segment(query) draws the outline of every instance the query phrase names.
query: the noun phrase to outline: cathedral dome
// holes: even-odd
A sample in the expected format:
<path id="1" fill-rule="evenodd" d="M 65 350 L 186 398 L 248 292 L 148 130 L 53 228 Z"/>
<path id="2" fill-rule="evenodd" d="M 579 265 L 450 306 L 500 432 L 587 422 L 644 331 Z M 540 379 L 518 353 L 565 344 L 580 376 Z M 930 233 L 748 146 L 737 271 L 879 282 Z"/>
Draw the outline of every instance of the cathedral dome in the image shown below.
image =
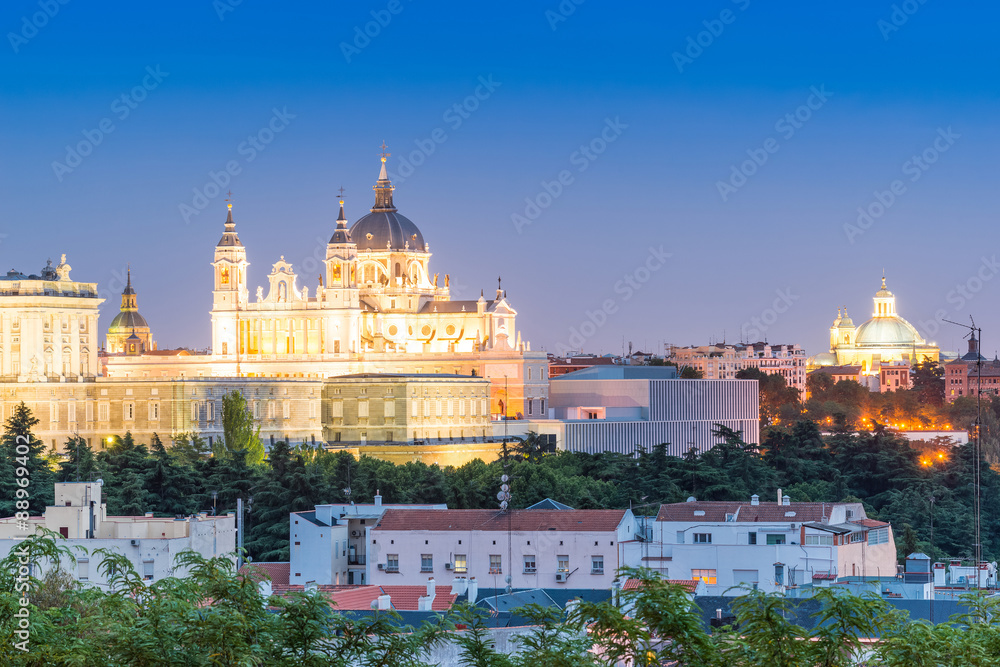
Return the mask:
<path id="1" fill-rule="evenodd" d="M 360 218 L 350 229 L 350 238 L 357 246 L 358 250 L 369 250 L 376 251 L 389 249 L 401 251 L 406 250 L 423 252 L 425 248 L 423 236 L 415 224 L 407 218 L 395 211 L 375 210 Z"/>
<path id="2" fill-rule="evenodd" d="M 915 328 L 903 318 L 896 316 L 888 317 L 875 317 L 862 324 L 857 330 L 856 341 L 857 346 L 905 346 L 915 344 L 919 345 L 925 343 Z"/>
<path id="3" fill-rule="evenodd" d="M 387 175 L 385 161 L 387 154 L 383 153 L 379 178 L 374 188 L 376 195 L 375 203 L 370 213 L 360 218 L 349 230 L 350 238 L 356 245 L 358 250 L 385 251 L 385 250 L 426 252 L 426 247 L 422 234 L 415 224 L 403 215 L 399 214 L 393 204 L 392 195 L 394 189 Z"/>

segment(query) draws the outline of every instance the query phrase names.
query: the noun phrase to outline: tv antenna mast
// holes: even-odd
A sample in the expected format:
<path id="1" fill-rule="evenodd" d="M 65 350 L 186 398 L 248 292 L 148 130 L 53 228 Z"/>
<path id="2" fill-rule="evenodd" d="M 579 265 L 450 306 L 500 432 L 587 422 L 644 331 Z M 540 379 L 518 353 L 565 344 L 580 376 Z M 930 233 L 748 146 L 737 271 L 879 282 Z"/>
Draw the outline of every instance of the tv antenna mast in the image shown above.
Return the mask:
<path id="1" fill-rule="evenodd" d="M 982 416 L 982 359 L 981 349 L 982 329 L 976 326 L 973 318 L 970 314 L 971 324 L 967 325 L 949 320 L 942 321 L 969 329 L 969 336 L 975 343 L 976 364 L 977 372 L 977 415 L 975 423 L 974 468 L 974 506 L 975 538 L 974 545 L 975 561 L 974 566 L 977 573 L 976 582 L 976 587 L 980 588 L 979 574 L 979 566 L 982 561 L 981 528 L 981 453 L 982 449 L 981 438 Z"/>

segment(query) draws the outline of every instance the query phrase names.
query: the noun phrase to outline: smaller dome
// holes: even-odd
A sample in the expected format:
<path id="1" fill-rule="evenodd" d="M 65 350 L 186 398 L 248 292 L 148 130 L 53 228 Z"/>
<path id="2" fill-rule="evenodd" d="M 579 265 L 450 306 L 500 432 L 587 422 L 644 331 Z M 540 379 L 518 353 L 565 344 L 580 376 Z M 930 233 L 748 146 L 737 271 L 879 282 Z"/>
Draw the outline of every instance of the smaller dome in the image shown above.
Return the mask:
<path id="1" fill-rule="evenodd" d="M 824 367 L 837 365 L 837 358 L 835 354 L 827 352 L 828 353 L 821 353 L 808 358 L 807 361 L 807 367 L 812 368 Z"/>
<path id="2" fill-rule="evenodd" d="M 123 333 L 135 329 L 149 328 L 149 325 L 142 315 L 136 311 L 120 311 L 112 321 L 108 329 L 109 333 Z"/>

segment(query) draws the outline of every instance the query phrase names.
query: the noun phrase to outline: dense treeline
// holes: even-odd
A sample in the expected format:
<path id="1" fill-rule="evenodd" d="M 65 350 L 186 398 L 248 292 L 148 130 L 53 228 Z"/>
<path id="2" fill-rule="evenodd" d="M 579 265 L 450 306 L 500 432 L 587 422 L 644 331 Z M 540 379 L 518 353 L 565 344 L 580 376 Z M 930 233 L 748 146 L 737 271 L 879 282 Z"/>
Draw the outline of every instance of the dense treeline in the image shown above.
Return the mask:
<path id="1" fill-rule="evenodd" d="M 792 599 L 750 590 L 732 602 L 734 617 L 726 627 L 708 629 L 697 606 L 682 589 L 645 570 L 622 573 L 640 579 L 641 585 L 608 602 L 581 602 L 564 610 L 529 605 L 517 613 L 526 620 L 512 654 L 502 653 L 490 629 L 492 619 L 487 611 L 463 603 L 415 628 L 402 626 L 396 612 L 338 613 L 320 591 L 265 598 L 253 576 L 238 575 L 230 558 L 206 559 L 191 551 L 176 555 L 175 564 L 189 569 L 185 578 L 168 578 L 146 585 L 125 556 L 104 550 L 101 568 L 110 577 L 108 590 L 74 581 L 67 571 L 73 569 L 73 553 L 48 536 L 37 536 L 22 543 L 23 551 L 0 562 L 0 661 L 3 665 L 96 667 L 182 665 L 312 666 L 351 667 L 359 666 L 428 667 L 432 664 L 458 664 L 482 667 L 598 667 L 681 664 L 690 667 L 824 666 L 877 665 L 888 667 L 990 665 L 1000 660 L 1000 599 L 967 594 L 964 613 L 936 626 L 911 620 L 874 592 L 861 597 L 820 588 L 813 595 L 810 614 L 799 614 Z M 44 558 L 63 567 L 47 569 L 41 579 L 17 573 Z M 437 648 L 452 652 L 445 663 Z"/>
<path id="2" fill-rule="evenodd" d="M 824 437 L 814 421 L 799 421 L 787 427 L 767 427 L 761 447 L 745 443 L 738 433 L 719 427 L 719 444 L 707 453 L 672 456 L 668 444 L 634 454 L 546 453 L 535 436 L 511 445 L 505 471 L 512 477 L 513 507 L 525 507 L 549 496 L 577 508 L 635 508 L 637 513 L 654 513 L 657 503 L 681 502 L 691 495 L 703 500 L 747 500 L 755 493 L 768 501 L 779 487 L 795 501 L 862 500 L 870 516 L 893 523 L 901 557 L 920 548 L 935 558 L 970 557 L 973 552 L 973 446 L 919 450 L 881 425 L 861 433 L 835 427 Z M 371 502 L 378 491 L 386 503 L 444 503 L 453 508 L 493 508 L 505 461 L 487 463 L 477 460 L 457 468 L 417 463 L 399 464 L 301 445 L 275 444 L 264 461 L 252 431 L 241 427 L 244 446 L 231 447 L 219 442 L 211 453 L 199 438 L 182 437 L 168 446 L 155 436 L 150 443 L 137 443 L 129 433 L 113 439 L 104 450 L 94 453 L 83 439 L 69 439 L 66 456 L 46 455 L 40 442 L 29 434 L 35 421 L 24 407 L 8 419 L 0 450 L 0 514 L 10 516 L 14 511 L 13 471 L 18 464 L 13 442 L 19 437 L 33 442 L 26 464 L 31 470 L 30 513 L 37 515 L 52 501 L 52 482 L 102 479 L 109 515 L 136 515 L 151 511 L 161 515 L 235 511 L 237 497 L 250 502 L 246 547 L 254 560 L 288 560 L 288 513 L 331 502 Z M 982 461 L 982 523 L 984 555 L 991 560 L 1000 555 L 1000 477 Z M 223 413 L 246 415 L 238 394 L 227 398 Z"/>

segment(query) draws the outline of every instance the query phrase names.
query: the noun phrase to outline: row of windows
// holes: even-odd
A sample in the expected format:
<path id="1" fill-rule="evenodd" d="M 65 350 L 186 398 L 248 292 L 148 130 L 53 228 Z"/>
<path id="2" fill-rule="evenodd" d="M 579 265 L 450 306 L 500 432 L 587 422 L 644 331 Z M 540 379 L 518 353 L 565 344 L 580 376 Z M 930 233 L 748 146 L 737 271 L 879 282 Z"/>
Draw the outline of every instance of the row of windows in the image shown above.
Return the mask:
<path id="1" fill-rule="evenodd" d="M 136 405 L 134 401 L 124 401 L 122 405 L 122 420 L 127 421 L 134 421 L 136 417 Z M 148 414 L 147 418 L 151 421 L 158 421 L 160 417 L 160 406 L 158 401 L 152 401 L 147 404 Z M 66 416 L 69 423 L 77 422 L 77 403 L 71 401 L 66 403 Z M 98 403 L 98 421 L 104 422 L 109 421 L 110 403 Z M 57 423 L 60 416 L 59 401 L 51 401 L 49 410 L 50 422 Z M 94 421 L 93 408 L 93 402 L 85 402 L 85 421 L 90 422 Z"/>
<path id="2" fill-rule="evenodd" d="M 786 543 L 786 535 L 778 533 L 765 533 L 766 545 L 780 545 Z M 692 533 L 692 544 L 712 544 L 712 533 Z M 750 532 L 746 534 L 747 538 L 747 544 L 752 545 L 758 544 L 758 532 Z M 676 531 L 676 544 L 684 544 L 686 540 L 686 531 Z"/>
<path id="3" fill-rule="evenodd" d="M 468 572 L 468 558 L 466 554 L 455 554 L 451 569 L 456 573 L 461 574 Z M 489 574 L 503 574 L 503 557 L 499 554 L 489 554 Z M 536 555 L 523 555 L 523 574 L 537 574 Z M 570 573 L 570 557 L 566 555 L 556 555 L 556 573 Z M 591 560 L 591 574 L 604 574 L 604 555 L 592 555 Z M 421 573 L 434 572 L 433 554 L 420 554 Z M 385 568 L 389 572 L 399 572 L 399 554 L 387 554 Z"/>

